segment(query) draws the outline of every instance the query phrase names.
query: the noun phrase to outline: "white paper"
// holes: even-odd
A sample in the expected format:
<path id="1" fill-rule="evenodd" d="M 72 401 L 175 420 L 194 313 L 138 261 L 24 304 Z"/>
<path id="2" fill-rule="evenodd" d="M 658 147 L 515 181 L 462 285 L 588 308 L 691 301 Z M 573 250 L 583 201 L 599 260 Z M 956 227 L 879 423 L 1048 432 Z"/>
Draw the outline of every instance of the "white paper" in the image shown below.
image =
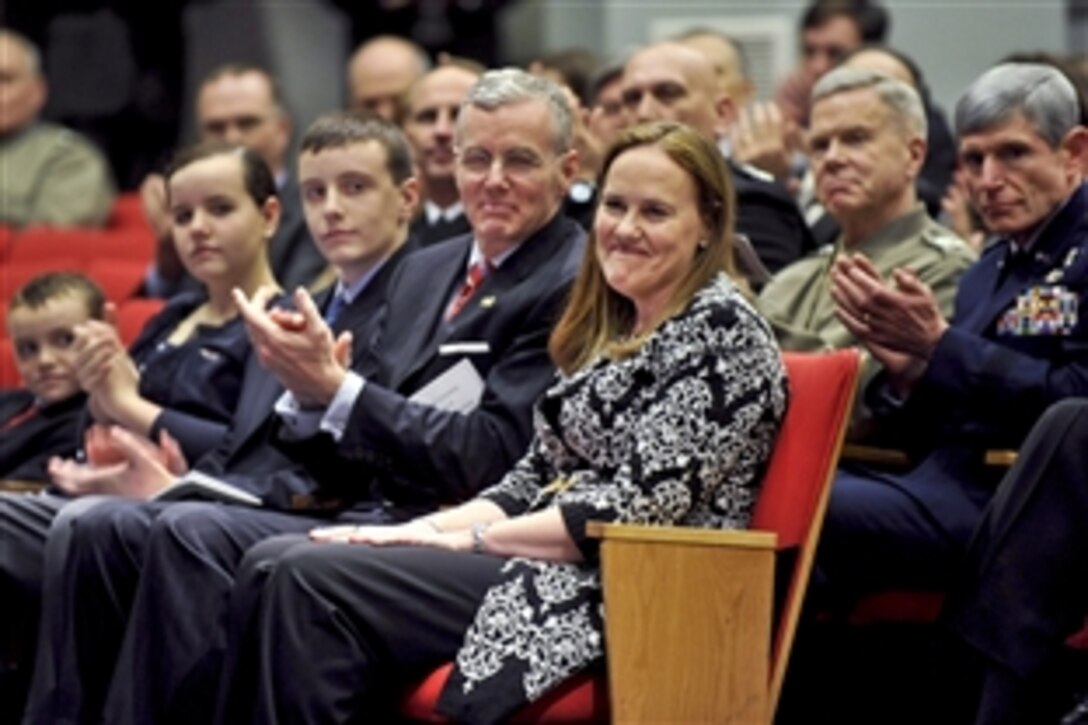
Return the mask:
<path id="1" fill-rule="evenodd" d="M 468 358 L 464 358 L 412 395 L 410 401 L 432 406 L 441 410 L 466 414 L 478 407 L 484 390 L 484 381 Z"/>
<path id="2" fill-rule="evenodd" d="M 168 501 L 172 500 L 197 499 L 207 500 L 258 507 L 262 505 L 261 499 L 237 487 L 196 470 L 191 470 L 172 484 L 155 495 L 149 500 L 161 500 Z"/>

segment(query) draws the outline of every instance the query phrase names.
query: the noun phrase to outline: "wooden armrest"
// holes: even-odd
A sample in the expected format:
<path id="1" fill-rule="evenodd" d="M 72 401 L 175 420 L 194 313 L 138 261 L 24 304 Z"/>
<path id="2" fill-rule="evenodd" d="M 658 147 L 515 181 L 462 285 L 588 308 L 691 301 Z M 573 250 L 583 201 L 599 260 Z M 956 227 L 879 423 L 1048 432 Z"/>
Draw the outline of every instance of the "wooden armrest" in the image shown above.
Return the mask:
<path id="1" fill-rule="evenodd" d="M 760 531 L 728 531 L 673 527 L 587 523 L 587 534 L 600 539 L 610 694 L 613 722 L 720 722 L 767 723 L 776 533 Z"/>
<path id="2" fill-rule="evenodd" d="M 777 543 L 777 533 L 764 531 L 704 529 L 689 527 L 657 526 L 626 524 L 619 524 L 590 521 L 587 525 L 587 536 L 605 541 L 623 541 L 668 544 L 693 544 L 711 546 L 728 546 L 741 548 L 774 549 Z"/>
<path id="3" fill-rule="evenodd" d="M 0 480 L 0 491 L 4 492 L 21 493 L 36 493 L 46 488 L 47 484 L 35 481 L 7 480 Z"/>
<path id="4" fill-rule="evenodd" d="M 1014 450 L 987 450 L 985 456 L 985 461 L 986 465 L 1002 467 L 1011 467 L 1016 461 L 1018 456 L 1018 452 Z"/>
<path id="5" fill-rule="evenodd" d="M 887 466 L 907 468 L 911 462 L 906 453 L 900 450 L 857 444 L 845 443 L 842 448 L 841 459 Z"/>
<path id="6" fill-rule="evenodd" d="M 841 455 L 841 459 L 892 467 L 904 468 L 909 466 L 911 462 L 909 458 L 903 451 L 856 444 L 844 444 Z M 984 460 L 986 465 L 1002 467 L 1010 467 L 1015 463 L 1018 453 L 1013 450 L 996 449 L 986 451 Z"/>

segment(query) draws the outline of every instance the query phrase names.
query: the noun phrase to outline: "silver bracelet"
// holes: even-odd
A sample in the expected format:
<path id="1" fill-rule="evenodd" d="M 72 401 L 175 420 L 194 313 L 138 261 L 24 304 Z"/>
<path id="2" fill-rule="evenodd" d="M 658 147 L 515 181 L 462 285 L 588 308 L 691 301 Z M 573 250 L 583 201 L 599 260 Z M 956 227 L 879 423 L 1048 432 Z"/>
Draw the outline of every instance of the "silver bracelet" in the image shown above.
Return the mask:
<path id="1" fill-rule="evenodd" d="M 479 554 L 486 553 L 483 536 L 490 526 L 490 522 L 478 522 L 471 526 L 471 532 L 472 552 Z"/>

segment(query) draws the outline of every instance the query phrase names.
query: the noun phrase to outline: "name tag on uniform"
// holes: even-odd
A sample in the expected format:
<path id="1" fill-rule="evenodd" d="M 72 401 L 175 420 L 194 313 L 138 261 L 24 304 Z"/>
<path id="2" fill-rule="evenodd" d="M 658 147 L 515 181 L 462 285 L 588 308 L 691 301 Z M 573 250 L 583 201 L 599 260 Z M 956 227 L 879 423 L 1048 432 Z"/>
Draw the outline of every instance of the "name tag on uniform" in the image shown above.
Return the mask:
<path id="1" fill-rule="evenodd" d="M 1013 336 L 1063 336 L 1071 334 L 1078 321 L 1079 296 L 1062 285 L 1040 285 L 1029 289 L 1017 297 L 1016 303 L 1000 317 L 997 327 L 998 334 Z"/>

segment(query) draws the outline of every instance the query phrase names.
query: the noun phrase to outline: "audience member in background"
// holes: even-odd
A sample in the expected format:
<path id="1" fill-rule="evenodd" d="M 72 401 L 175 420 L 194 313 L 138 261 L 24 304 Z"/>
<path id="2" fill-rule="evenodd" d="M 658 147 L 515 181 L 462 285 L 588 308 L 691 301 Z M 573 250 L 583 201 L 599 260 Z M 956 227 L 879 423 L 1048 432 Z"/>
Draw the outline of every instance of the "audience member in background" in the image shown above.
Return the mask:
<path id="1" fill-rule="evenodd" d="M 408 39 L 389 35 L 382 35 L 371 39 L 360 45 L 349 60 L 347 71 L 350 106 L 357 111 L 376 115 L 388 121 L 397 122 L 402 114 L 405 95 L 411 86 L 431 68 L 431 62 L 424 50 Z"/>
<path id="2" fill-rule="evenodd" d="M 659 120 L 671 120 L 686 123 L 710 138 L 717 139 L 728 131 L 736 110 L 732 100 L 720 90 L 710 61 L 696 50 L 671 41 L 645 47 L 630 57 L 624 67 L 623 94 L 629 123 Z M 730 161 L 729 166 L 738 203 L 736 231 L 747 237 L 765 267 L 773 273 L 812 249 L 811 236 L 795 202 L 783 188 L 756 175 Z"/>
<path id="3" fill-rule="evenodd" d="M 823 76 L 814 88 L 809 138 L 811 163 L 818 198 L 842 230 L 833 246 L 825 247 L 779 272 L 762 290 L 758 305 L 770 322 L 782 347 L 791 350 L 823 350 L 856 345 L 857 337 L 836 317 L 836 306 L 830 292 L 830 274 L 841 256 L 863 255 L 882 277 L 890 276 L 898 269 L 907 269 L 932 290 L 942 315 L 950 316 L 959 278 L 977 257 L 964 242 L 929 217 L 916 192 L 916 182 L 926 154 L 926 117 L 920 96 L 907 83 L 873 71 L 841 67 Z M 878 361 L 869 357 L 863 377 L 863 384 L 877 371 Z M 865 417 L 863 400 L 855 408 L 855 420 Z"/>
<path id="4" fill-rule="evenodd" d="M 984 461 L 987 448 L 1017 448 L 1047 406 L 1065 397 L 1088 395 L 1088 317 L 1082 314 L 1088 290 L 1088 189 L 1079 166 L 1088 150 L 1088 131 L 1082 126 L 1075 89 L 1056 69 L 1039 65 L 1003 64 L 989 70 L 972 84 L 958 102 L 955 115 L 960 161 L 971 197 L 987 226 L 1001 236 L 962 277 L 951 322 L 945 321 L 934 293 L 909 270 L 897 270 L 885 279 L 863 256 L 841 256 L 832 274 L 832 291 L 843 323 L 883 367 L 866 392 L 870 407 L 897 425 L 898 442 L 910 450 L 912 463 L 905 472 L 893 473 L 860 466 L 843 466 L 833 486 L 817 564 L 816 591 L 848 601 L 858 594 L 882 587 L 944 587 L 1002 473 Z"/>
<path id="5" fill-rule="evenodd" d="M 808 122 L 811 88 L 820 77 L 838 64 L 850 53 L 864 44 L 882 43 L 887 31 L 888 18 L 885 10 L 870 0 L 814 0 L 802 16 L 801 26 L 802 66 L 793 72 L 779 88 L 774 102 L 756 102 L 739 114 L 730 137 L 735 157 L 770 174 L 800 196 L 811 225 L 823 212 L 817 209 L 814 216 L 807 213 L 806 192 L 802 179 L 806 170 L 804 135 Z M 830 243 L 836 235 L 832 233 L 819 238 L 820 243 Z"/>
<path id="6" fill-rule="evenodd" d="M 102 291 L 86 277 L 70 273 L 47 273 L 31 280 L 18 290 L 9 303 L 6 322 L 14 350 L 16 365 L 25 388 L 0 392 L 0 481 L 45 484 L 49 479 L 45 465 L 51 456 L 72 456 L 78 447 L 78 425 L 85 401 L 76 372 L 76 328 L 91 320 L 105 320 L 105 301 Z"/>
<path id="7" fill-rule="evenodd" d="M 622 96 L 623 64 L 605 65 L 590 82 L 587 105 L 589 113 L 587 123 L 588 131 L 596 137 L 605 152 L 628 124 Z"/>
<path id="8" fill-rule="evenodd" d="M 221 140 L 249 148 L 256 152 L 272 172 L 278 197 L 281 201 L 279 227 L 268 245 L 267 252 L 273 275 L 288 290 L 314 283 L 326 265 L 306 228 L 299 203 L 298 183 L 288 168 L 287 154 L 291 133 L 291 122 L 275 80 L 263 68 L 241 64 L 228 64 L 213 70 L 203 81 L 198 92 L 196 106 L 197 124 L 201 140 Z M 151 296 L 169 297 L 181 290 L 194 290 L 198 284 L 187 274 L 170 237 L 172 227 L 165 185 L 161 176 L 151 175 L 141 186 L 145 212 L 159 238 L 156 261 L 147 278 L 146 289 Z"/>
<path id="9" fill-rule="evenodd" d="M 577 221 L 588 231 L 591 226 L 597 198 L 596 182 L 605 149 L 602 141 L 589 129 L 589 87 L 600 61 L 593 53 L 581 48 L 574 48 L 553 53 L 531 63 L 528 71 L 547 78 L 566 90 L 574 113 L 574 145 L 579 161 L 575 179 L 570 186 L 564 206 L 564 213 Z"/>
<path id="10" fill-rule="evenodd" d="M 100 226 L 108 219 L 116 192 L 106 158 L 90 142 L 71 130 L 38 119 L 47 98 L 47 85 L 42 71 L 39 51 L 28 39 L 10 30 L 0 28 L 0 168 L 2 175 L 0 186 L 0 224 L 18 227 L 33 225 L 76 226 Z"/>
<path id="11" fill-rule="evenodd" d="M 748 106 L 754 98 L 756 89 L 750 77 L 748 61 L 742 47 L 732 38 L 725 33 L 712 28 L 698 27 L 687 30 L 674 38 L 676 42 L 694 49 L 701 53 L 712 63 L 715 73 L 724 93 L 733 101 L 734 106 L 738 111 Z"/>
<path id="12" fill-rule="evenodd" d="M 425 246 L 471 231 L 459 195 L 455 175 L 456 157 L 453 143 L 456 121 L 461 101 L 483 72 L 483 68 L 476 69 L 464 62 L 450 62 L 430 71 L 413 84 L 407 95 L 407 112 L 402 126 L 412 149 L 420 186 L 421 211 L 410 227 L 410 234 L 419 245 Z"/>
<path id="13" fill-rule="evenodd" d="M 596 541 L 585 536 L 586 520 L 740 528 L 747 526 L 786 401 L 784 372 L 771 333 L 730 278 L 733 205 L 728 168 L 711 138 L 671 122 L 636 128 L 621 136 L 605 161 L 593 245 L 587 249 L 570 303 L 551 337 L 550 349 L 564 376 L 540 399 L 529 451 L 501 481 L 468 503 L 395 526 L 330 526 L 276 545 L 286 549 L 263 589 L 254 651 L 238 657 L 242 672 L 224 672 L 223 692 L 235 705 L 220 713 L 220 722 L 305 722 L 383 720 L 398 691 L 397 678 L 456 658 L 457 666 L 441 697 L 440 709 L 458 722 L 503 723 L 520 707 L 605 656 Z M 315 661 L 323 665 L 301 670 L 291 663 Z M 553 646 L 557 631 L 571 647 Z M 495 618 L 496 607 L 518 615 Z"/>
<path id="14" fill-rule="evenodd" d="M 1015 465 L 1008 472 L 988 505 L 967 552 L 966 562 L 947 607 L 952 628 L 975 655 L 969 665 L 978 672 L 974 690 L 957 694 L 976 697 L 970 719 L 962 720 L 980 725 L 1028 725 L 1057 721 L 1065 706 L 1060 655 L 1066 638 L 1084 627 L 1088 606 L 1088 486 L 1084 473 L 1088 468 L 1088 400 L 1082 398 L 1058 402 L 1042 416 L 1020 449 Z M 1088 724 L 1088 697 L 1082 693 L 1079 714 L 1072 714 L 1062 725 Z"/>
<path id="15" fill-rule="evenodd" d="M 886 10 L 875 0 L 813 0 L 802 15 L 800 25 L 800 38 L 802 63 L 780 86 L 776 93 L 776 103 L 787 120 L 802 128 L 807 128 L 811 90 L 820 77 L 837 65 L 852 51 L 863 44 L 879 44 L 885 42 L 890 27 L 890 18 Z"/>
<path id="16" fill-rule="evenodd" d="M 277 403 L 277 416 L 259 426 L 265 436 L 279 432 L 284 451 L 319 451 L 307 457 L 310 476 L 289 479 L 278 468 L 260 476 L 227 470 L 219 477 L 262 495 L 265 508 L 183 502 L 163 509 L 153 503 L 113 502 L 89 510 L 73 529 L 66 576 L 77 606 L 42 625 L 51 648 L 64 653 L 68 637 L 79 654 L 66 659 L 61 681 L 78 683 L 47 694 L 32 722 L 85 717 L 117 724 L 153 722 L 168 714 L 186 723 L 206 720 L 222 654 L 227 596 L 245 548 L 277 533 L 304 532 L 323 521 L 401 521 L 445 504 L 459 502 L 498 480 L 523 452 L 530 438 L 532 404 L 555 379 L 545 342 L 581 257 L 584 233 L 558 211 L 575 167 L 569 107 L 561 90 L 548 81 L 509 68 L 484 74 L 462 103 L 457 126 L 457 180 L 473 232 L 404 256 L 390 282 L 378 333 L 346 365 L 346 337 L 334 338 L 314 305 L 300 296 L 298 314 L 283 315 L 262 310 L 267 295 L 237 296 L 260 358 L 289 392 Z M 335 177 L 344 190 L 363 189 L 361 203 L 375 216 L 372 227 L 405 237 L 414 206 L 408 203 L 410 160 L 406 148 L 398 154 L 397 173 L 370 168 L 365 175 L 345 169 Z M 128 482 L 154 490 L 174 480 L 159 462 L 132 448 Z M 357 238 L 354 224 L 334 224 L 325 237 L 331 250 Z M 304 153 L 301 160 L 304 193 L 310 198 L 309 166 L 318 160 Z M 371 144 L 351 147 L 373 161 L 383 160 Z"/>
<path id="17" fill-rule="evenodd" d="M 76 327 L 70 364 L 89 397 L 89 410 L 102 423 L 126 428 L 134 434 L 162 442 L 170 450 L 194 459 L 218 445 L 240 400 L 243 375 L 250 357 L 250 344 L 230 295 L 234 286 L 252 291 L 274 283 L 266 256 L 267 242 L 275 232 L 279 211 L 272 175 L 257 153 L 223 142 L 209 142 L 180 151 L 167 172 L 168 200 L 179 254 L 191 274 L 206 286 L 203 292 L 180 295 L 149 321 L 129 352 L 124 350 L 113 327 L 95 319 Z M 18 589 L 30 622 L 36 618 L 43 582 L 52 582 L 44 567 L 46 539 L 54 519 L 72 498 L 51 494 L 35 497 L 0 494 L 0 582 Z M 72 495 L 127 492 L 95 485 L 93 465 L 54 458 L 47 469 L 59 488 Z M 87 454 L 113 449 L 111 436 L 96 426 L 89 435 Z M 20 651 L 15 659 L 25 668 L 30 651 Z"/>

